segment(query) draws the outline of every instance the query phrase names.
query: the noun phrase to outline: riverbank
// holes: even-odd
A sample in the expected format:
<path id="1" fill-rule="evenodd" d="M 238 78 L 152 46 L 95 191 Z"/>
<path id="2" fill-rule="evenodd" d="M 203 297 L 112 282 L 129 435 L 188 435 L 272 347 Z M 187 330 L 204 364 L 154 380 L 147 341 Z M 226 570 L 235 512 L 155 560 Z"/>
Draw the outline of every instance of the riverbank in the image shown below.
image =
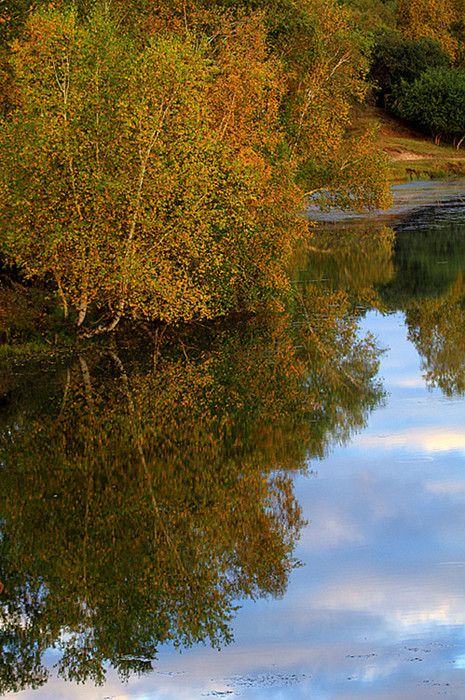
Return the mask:
<path id="1" fill-rule="evenodd" d="M 390 164 L 390 179 L 392 183 L 417 179 L 434 180 L 453 176 L 465 177 L 465 149 L 456 150 L 451 144 L 435 145 L 432 139 L 427 139 L 425 135 L 407 127 L 402 122 L 387 114 L 384 110 L 367 104 L 356 106 L 353 116 L 353 133 L 363 132 L 375 123 L 379 125 L 376 143 L 377 148 L 382 151 L 388 156 Z"/>
<path id="2" fill-rule="evenodd" d="M 0 278 L 0 356 L 6 352 L 6 348 L 12 348 L 16 342 L 40 344 L 41 330 L 46 331 L 41 326 L 45 320 L 47 311 L 44 298 L 33 288 L 28 288 L 4 274 Z"/>
<path id="3" fill-rule="evenodd" d="M 0 271 L 0 363 L 6 359 L 22 358 L 40 353 L 48 353 L 59 348 L 75 347 L 78 341 L 72 320 L 65 321 L 57 295 L 45 285 L 30 283 L 21 280 L 14 274 L 9 274 L 8 270 Z"/>
<path id="4" fill-rule="evenodd" d="M 21 283 L 7 274 L 0 275 L 0 361 L 26 357 L 32 354 L 53 352 L 59 348 L 74 347 L 78 340 L 71 319 L 67 324 L 63 320 L 62 311 L 58 299 L 53 292 L 43 287 Z M 402 217 L 416 209 L 425 209 L 436 206 L 442 202 L 460 203 L 465 195 L 465 180 L 445 177 L 435 180 L 431 177 L 420 179 L 410 178 L 410 182 L 396 180 L 392 181 L 393 205 L 384 212 L 359 213 L 336 211 L 322 212 L 318 209 L 308 210 L 308 215 L 314 220 L 332 222 L 339 227 L 344 221 L 354 219 L 374 221 L 391 226 Z M 409 161 L 405 151 L 401 151 L 404 155 L 404 160 L 394 161 L 406 165 Z M 402 142 L 397 139 L 398 147 L 402 149 Z"/>

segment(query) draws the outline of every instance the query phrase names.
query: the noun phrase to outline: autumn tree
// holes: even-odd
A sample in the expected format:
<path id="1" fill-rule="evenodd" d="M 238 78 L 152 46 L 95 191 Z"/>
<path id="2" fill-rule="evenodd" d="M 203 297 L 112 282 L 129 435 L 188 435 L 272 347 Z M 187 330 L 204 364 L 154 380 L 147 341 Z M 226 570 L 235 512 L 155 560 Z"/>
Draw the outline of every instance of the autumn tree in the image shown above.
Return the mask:
<path id="1" fill-rule="evenodd" d="M 346 134 L 352 100 L 363 98 L 366 66 L 362 44 L 343 9 L 330 0 L 248 4 L 242 2 L 206 4 L 199 2 L 150 3 L 135 13 L 131 31 L 122 31 L 117 21 L 125 2 L 100 7 L 80 6 L 80 12 L 45 9 L 32 14 L 20 39 L 13 46 L 13 62 L 20 104 L 0 128 L 0 150 L 3 164 L 0 177 L 1 207 L 5 229 L 1 251 L 31 278 L 45 279 L 55 286 L 65 316 L 73 309 L 78 327 L 83 325 L 90 310 L 104 319 L 87 333 L 113 329 L 123 316 L 173 322 L 224 315 L 236 311 L 257 311 L 272 302 L 278 308 L 289 289 L 286 268 L 295 240 L 307 231 L 306 221 L 298 215 L 306 200 L 349 208 L 382 206 L 389 198 L 383 158 L 373 151 L 373 133 L 350 138 Z"/>
<path id="2" fill-rule="evenodd" d="M 392 0 L 343 0 L 343 2 L 352 16 L 356 25 L 367 32 L 374 32 L 380 29 L 391 28 L 395 27 L 396 21 L 395 15 L 396 3 Z"/>
<path id="3" fill-rule="evenodd" d="M 463 31 L 465 12 L 465 6 L 463 0 L 399 0 L 397 6 L 397 16 L 398 26 L 405 36 L 416 39 L 421 38 L 430 38 L 436 40 L 450 55 L 457 62 L 463 61 L 464 55 L 464 35 Z"/>
<path id="4" fill-rule="evenodd" d="M 348 132 L 353 104 L 364 99 L 367 87 L 365 79 L 368 68 L 368 47 L 362 36 L 357 32 L 347 9 L 329 0 L 301 0 L 296 3 L 278 2 L 269 14 L 269 33 L 274 52 L 282 58 L 285 67 L 286 91 L 283 101 L 282 114 L 292 161 L 297 165 L 297 178 L 305 192 L 307 201 L 316 201 L 322 205 L 334 205 L 349 209 L 360 209 L 386 206 L 389 200 L 385 158 L 374 147 L 375 132 L 370 130 L 352 137 Z"/>
<path id="5" fill-rule="evenodd" d="M 217 68 L 187 39 L 156 37 L 140 53 L 118 35 L 107 18 L 98 18 L 88 27 L 81 27 L 73 14 L 48 13 L 36 15 L 30 24 L 28 41 L 16 46 L 17 73 L 22 93 L 22 106 L 4 128 L 1 142 L 10 155 L 3 173 L 4 210 L 7 224 L 6 250 L 30 275 L 53 276 L 65 310 L 71 305 L 78 310 L 77 324 L 82 325 L 89 305 L 108 306 L 111 329 L 125 312 L 168 321 L 220 315 L 238 308 L 256 308 L 272 294 L 286 288 L 283 267 L 293 239 L 302 224 L 290 218 L 296 207 L 296 189 L 290 178 L 290 168 L 268 162 L 279 141 L 277 114 L 280 88 L 275 69 L 260 52 L 237 73 L 237 80 L 248 80 L 242 91 L 250 88 L 248 129 L 239 144 L 225 138 L 229 115 L 216 113 L 213 93 Z"/>

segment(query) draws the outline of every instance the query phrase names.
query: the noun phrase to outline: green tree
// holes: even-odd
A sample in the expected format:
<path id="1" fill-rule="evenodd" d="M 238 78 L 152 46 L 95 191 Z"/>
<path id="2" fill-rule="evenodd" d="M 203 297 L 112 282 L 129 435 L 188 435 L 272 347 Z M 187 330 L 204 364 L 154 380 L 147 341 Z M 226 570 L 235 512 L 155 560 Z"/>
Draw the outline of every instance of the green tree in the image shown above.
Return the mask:
<path id="1" fill-rule="evenodd" d="M 31 278 L 45 279 L 55 286 L 66 316 L 72 308 L 81 327 L 90 309 L 105 319 L 90 332 L 113 329 L 123 316 L 163 320 L 167 322 L 215 317 L 236 311 L 257 311 L 272 303 L 279 308 L 290 284 L 285 271 L 295 240 L 307 232 L 306 221 L 300 215 L 305 199 L 352 208 L 380 206 L 389 199 L 383 157 L 374 151 L 372 132 L 356 139 L 345 136 L 352 100 L 363 98 L 367 65 L 362 44 L 346 12 L 331 0 L 289 2 L 280 0 L 273 4 L 219 3 L 209 8 L 200 2 L 157 3 L 135 13 L 131 30 L 123 33 L 115 20 L 125 3 L 116 4 L 115 17 L 108 8 L 81 11 L 43 10 L 32 13 L 12 51 L 15 77 L 20 97 L 19 105 L 0 127 L 1 172 L 0 177 L 1 210 L 5 228 L 2 252 Z"/>
<path id="2" fill-rule="evenodd" d="M 374 83 L 374 90 L 380 103 L 386 108 L 392 108 L 395 101 L 398 89 L 403 81 L 411 83 L 420 78 L 425 71 L 431 68 L 450 67 L 450 59 L 448 55 L 434 39 L 428 38 L 413 39 L 404 37 L 396 31 L 384 32 L 378 36 L 373 48 L 371 56 L 371 65 L 369 77 Z"/>
<path id="3" fill-rule="evenodd" d="M 460 62 L 463 58 L 464 45 L 463 26 L 465 6 L 463 0 L 398 0 L 397 7 L 397 25 L 404 35 L 415 39 L 422 38 L 431 38 L 439 42 L 455 62 Z"/>
<path id="4" fill-rule="evenodd" d="M 460 68 L 437 68 L 427 70 L 412 84 L 402 83 L 398 91 L 398 95 L 394 110 L 399 117 L 430 131 L 437 144 L 444 137 L 452 138 L 458 149 L 465 138 L 465 71 Z"/>
<path id="5" fill-rule="evenodd" d="M 393 0 L 342 0 L 348 9 L 353 17 L 355 24 L 366 32 L 373 32 L 383 28 L 391 28 L 395 27 L 396 21 L 395 10 L 396 12 L 396 2 Z"/>
<path id="6" fill-rule="evenodd" d="M 77 309 L 77 325 L 83 324 L 89 306 L 106 308 L 109 320 L 101 329 L 114 327 L 123 314 L 162 319 L 166 321 L 216 316 L 238 309 L 255 309 L 287 288 L 284 267 L 294 239 L 304 222 L 293 218 L 299 193 L 291 181 L 291 169 L 274 156 L 280 137 L 277 111 L 280 91 L 277 68 L 267 61 L 263 51 L 243 65 L 238 79 L 247 82 L 250 125 L 239 144 L 225 137 L 225 114 L 220 122 L 209 97 L 226 70 L 233 74 L 234 65 L 218 69 L 188 37 L 154 37 L 141 52 L 119 35 L 107 17 L 96 17 L 89 26 L 80 26 L 74 14 L 47 12 L 32 17 L 27 40 L 15 47 L 15 63 L 22 96 L 21 106 L 3 127 L 0 147 L 5 157 L 1 186 L 6 229 L 5 251 L 32 276 L 53 277 L 66 314 L 69 305 Z"/>

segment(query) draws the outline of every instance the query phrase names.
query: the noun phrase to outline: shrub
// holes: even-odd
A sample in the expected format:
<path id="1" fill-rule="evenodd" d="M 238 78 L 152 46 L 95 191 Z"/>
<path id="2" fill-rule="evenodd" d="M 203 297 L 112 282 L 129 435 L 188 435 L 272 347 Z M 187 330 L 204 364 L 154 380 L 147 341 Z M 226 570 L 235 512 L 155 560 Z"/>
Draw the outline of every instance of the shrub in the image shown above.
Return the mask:
<path id="1" fill-rule="evenodd" d="M 465 138 L 465 71 L 460 68 L 450 68 L 432 68 L 424 72 L 414 83 L 410 84 L 404 81 L 401 85 L 394 108 L 395 113 L 401 118 L 430 131 L 437 144 L 444 137 L 453 139 L 458 149 Z"/>
<path id="2" fill-rule="evenodd" d="M 391 108 L 396 96 L 398 89 L 402 82 L 412 83 L 416 80 L 427 70 L 432 68 L 449 67 L 451 63 L 449 57 L 435 40 L 427 38 L 415 39 L 404 38 L 396 32 L 387 32 L 380 35 L 373 49 L 370 73 L 370 78 L 375 84 L 375 89 L 378 103 L 387 108 Z"/>

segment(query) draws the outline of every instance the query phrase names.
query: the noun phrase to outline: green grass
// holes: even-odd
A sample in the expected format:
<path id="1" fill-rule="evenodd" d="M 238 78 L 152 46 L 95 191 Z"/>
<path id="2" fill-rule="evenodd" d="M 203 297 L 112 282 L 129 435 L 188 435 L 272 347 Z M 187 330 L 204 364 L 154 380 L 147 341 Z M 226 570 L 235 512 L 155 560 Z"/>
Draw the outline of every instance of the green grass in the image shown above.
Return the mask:
<path id="1" fill-rule="evenodd" d="M 386 153 L 390 160 L 390 181 L 402 181 L 414 179 L 436 179 L 455 176 L 465 176 L 465 148 L 458 150 L 451 144 L 444 144 L 436 145 L 432 139 L 409 128 L 398 120 L 389 115 L 381 109 L 368 104 L 364 104 L 354 107 L 352 133 L 360 133 L 376 122 L 379 126 L 376 141 L 376 148 Z"/>

